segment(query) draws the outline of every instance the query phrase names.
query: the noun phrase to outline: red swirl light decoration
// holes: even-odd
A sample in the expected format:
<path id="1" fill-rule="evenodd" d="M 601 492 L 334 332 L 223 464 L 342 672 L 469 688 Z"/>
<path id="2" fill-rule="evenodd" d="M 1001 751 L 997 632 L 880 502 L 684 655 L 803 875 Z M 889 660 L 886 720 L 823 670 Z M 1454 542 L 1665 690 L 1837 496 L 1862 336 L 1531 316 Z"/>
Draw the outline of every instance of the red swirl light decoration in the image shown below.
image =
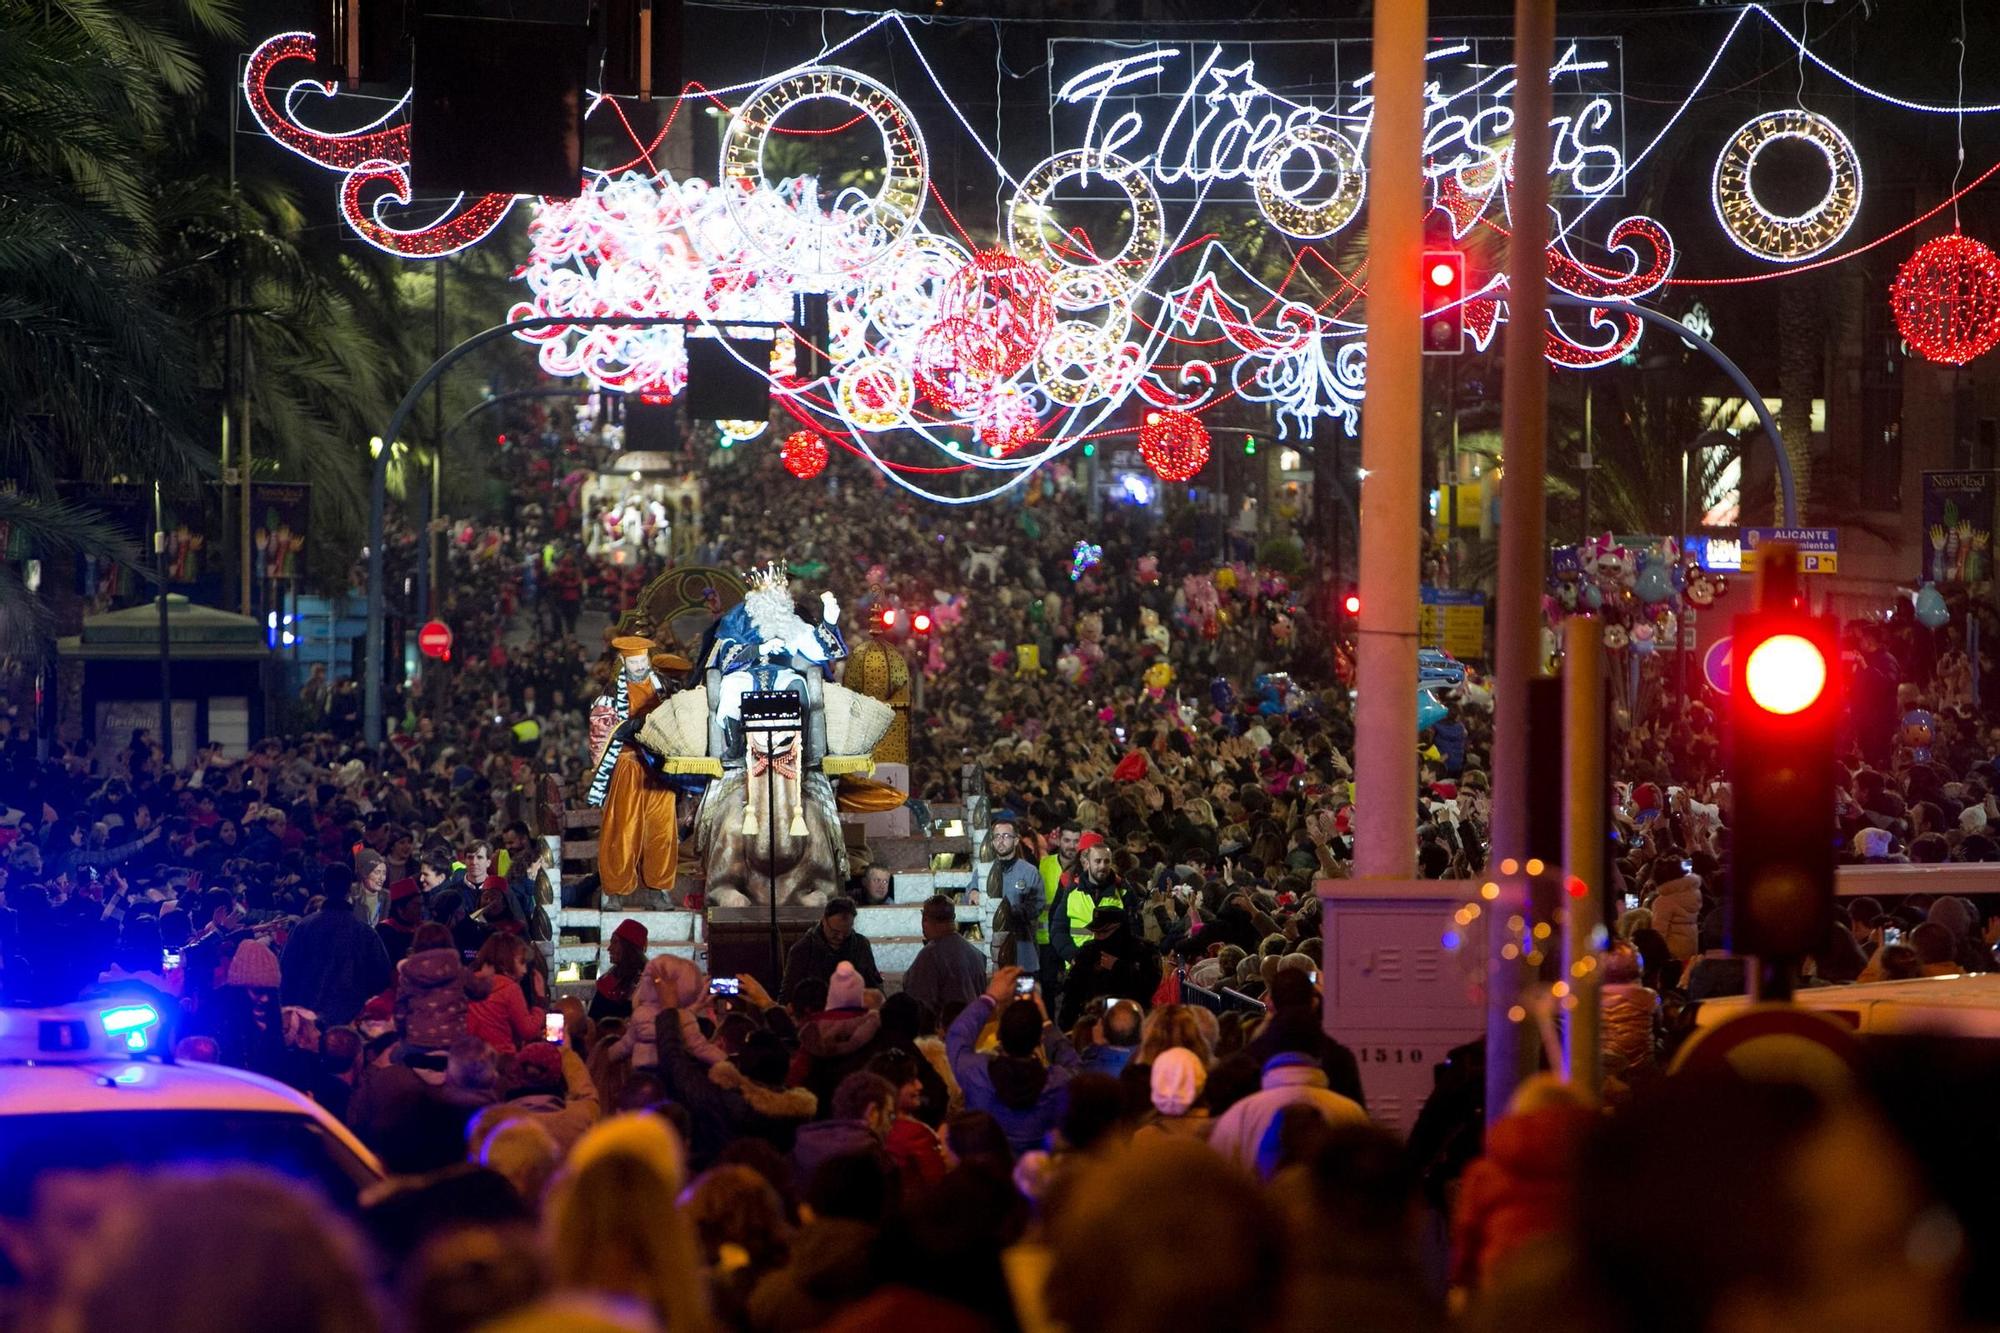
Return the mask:
<path id="1" fill-rule="evenodd" d="M 1157 409 L 1147 412 L 1139 433 L 1139 452 L 1150 468 L 1165 481 L 1177 483 L 1189 480 L 1202 470 L 1210 456 L 1210 433 L 1196 416 L 1171 409 Z"/>
<path id="2" fill-rule="evenodd" d="M 382 250 L 408 258 L 436 258 L 465 249 L 490 234 L 512 208 L 516 196 L 494 195 L 457 199 L 441 217 L 410 231 L 390 227 L 380 216 L 385 205 L 407 206 L 412 199 L 408 176 L 409 132 L 408 124 L 384 125 L 408 103 L 405 97 L 374 123 L 343 133 L 328 133 L 305 126 L 293 114 L 293 99 L 303 89 L 330 100 L 336 86 L 310 76 L 317 45 L 311 33 L 295 32 L 275 35 L 258 46 L 248 61 L 244 84 L 244 97 L 261 129 L 274 140 L 315 164 L 345 174 L 339 191 L 343 216 L 358 235 Z M 309 72 L 273 96 L 274 79 L 281 67 L 304 61 Z M 366 198 L 372 187 L 383 187 Z"/>
<path id="3" fill-rule="evenodd" d="M 781 461 L 786 470 L 800 480 L 809 480 L 821 474 L 828 464 L 830 452 L 826 441 L 814 432 L 799 429 L 786 437 L 781 446 Z"/>
<path id="4" fill-rule="evenodd" d="M 1004 356 L 993 374 L 1001 378 L 1012 376 L 1028 365 L 1047 339 L 1054 320 L 1046 273 L 1010 253 L 983 249 L 948 279 L 939 306 L 950 314 L 982 326 L 996 336 Z"/>
<path id="5" fill-rule="evenodd" d="M 1891 312 L 1903 337 L 1915 351 L 1932 362 L 1960 366 L 2000 344 L 2000 256 L 1985 245 L 1955 231 L 1925 243 L 1901 267 L 1890 291 Z"/>

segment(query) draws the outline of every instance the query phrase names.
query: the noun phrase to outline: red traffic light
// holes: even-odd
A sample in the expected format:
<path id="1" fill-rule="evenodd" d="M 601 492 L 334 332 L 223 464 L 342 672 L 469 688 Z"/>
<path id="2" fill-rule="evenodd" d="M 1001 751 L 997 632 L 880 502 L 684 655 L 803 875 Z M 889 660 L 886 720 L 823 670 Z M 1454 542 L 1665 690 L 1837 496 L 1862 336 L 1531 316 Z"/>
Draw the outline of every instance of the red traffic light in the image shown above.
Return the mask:
<path id="1" fill-rule="evenodd" d="M 1433 262 L 1429 270 L 1429 279 L 1432 286 L 1442 288 L 1450 287 L 1456 280 L 1456 270 L 1450 263 L 1439 260 Z"/>
<path id="2" fill-rule="evenodd" d="M 897 620 L 897 612 L 895 608 L 885 608 L 881 613 L 881 623 L 886 628 L 894 628 Z"/>
<path id="3" fill-rule="evenodd" d="M 1350 616 L 1358 616 L 1361 609 L 1361 600 L 1357 592 L 1348 592 L 1343 599 L 1342 606 L 1346 614 Z"/>
<path id="4" fill-rule="evenodd" d="M 912 625 L 914 632 L 920 635 L 929 633 L 932 626 L 932 620 L 929 614 L 922 612 L 918 612 L 913 616 Z"/>
<path id="5" fill-rule="evenodd" d="M 1455 299 L 1463 294 L 1464 274 L 1464 255 L 1456 250 L 1425 251 L 1423 258 L 1424 279 L 1431 298 Z"/>
<path id="6" fill-rule="evenodd" d="M 1796 634 L 1782 633 L 1766 639 L 1750 650 L 1744 669 L 1746 692 L 1757 706 L 1770 713 L 1790 716 L 1810 708 L 1824 693 L 1828 677 L 1827 661 L 1819 646 L 1809 639 Z"/>

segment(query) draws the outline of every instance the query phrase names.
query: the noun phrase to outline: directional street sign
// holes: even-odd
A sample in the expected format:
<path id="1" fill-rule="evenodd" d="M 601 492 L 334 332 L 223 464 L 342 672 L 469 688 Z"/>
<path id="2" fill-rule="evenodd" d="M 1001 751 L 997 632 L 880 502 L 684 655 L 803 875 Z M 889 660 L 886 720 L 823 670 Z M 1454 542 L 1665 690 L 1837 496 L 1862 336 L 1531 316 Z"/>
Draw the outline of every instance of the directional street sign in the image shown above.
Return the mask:
<path id="1" fill-rule="evenodd" d="M 1831 575 L 1837 572 L 1839 533 L 1837 528 L 1772 528 L 1742 528 L 1741 568 L 1746 574 L 1755 571 L 1757 548 L 1775 542 L 1785 542 L 1794 546 L 1799 554 L 1798 568 L 1801 574 Z"/>

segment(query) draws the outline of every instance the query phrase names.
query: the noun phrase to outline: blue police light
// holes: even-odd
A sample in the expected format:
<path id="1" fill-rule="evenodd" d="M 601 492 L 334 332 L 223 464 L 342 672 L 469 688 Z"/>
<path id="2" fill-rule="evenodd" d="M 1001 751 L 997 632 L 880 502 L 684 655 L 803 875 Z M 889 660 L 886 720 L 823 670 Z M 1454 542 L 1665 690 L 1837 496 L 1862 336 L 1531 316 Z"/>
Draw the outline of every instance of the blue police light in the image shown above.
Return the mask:
<path id="1" fill-rule="evenodd" d="M 161 1018 L 156 1008 L 149 1004 L 137 1003 L 114 1007 L 100 1012 L 99 1018 L 107 1036 L 123 1036 L 127 1048 L 134 1051 L 143 1051 L 151 1044 L 151 1030 L 160 1024 Z"/>

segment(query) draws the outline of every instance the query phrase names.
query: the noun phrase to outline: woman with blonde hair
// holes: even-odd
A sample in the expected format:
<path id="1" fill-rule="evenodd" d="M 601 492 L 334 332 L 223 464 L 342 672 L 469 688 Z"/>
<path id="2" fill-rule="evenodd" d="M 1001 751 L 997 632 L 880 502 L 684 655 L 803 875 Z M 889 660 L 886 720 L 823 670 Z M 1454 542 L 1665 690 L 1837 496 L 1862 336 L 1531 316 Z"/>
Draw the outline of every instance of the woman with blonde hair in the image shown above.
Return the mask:
<path id="1" fill-rule="evenodd" d="M 592 1293 L 647 1309 L 669 1333 L 703 1333 L 710 1326 L 701 1264 L 692 1224 L 675 1202 L 686 1181 L 685 1155 L 678 1136 L 662 1118 L 648 1114 L 626 1114 L 599 1123 L 578 1142 L 563 1173 L 553 1182 L 544 1211 L 544 1229 L 554 1280 L 561 1290 Z"/>
<path id="2" fill-rule="evenodd" d="M 1187 1049 L 1196 1055 L 1205 1068 L 1213 1062 L 1212 1039 L 1205 1033 L 1194 1007 L 1180 1004 L 1158 1006 L 1146 1019 L 1142 1028 L 1140 1045 L 1132 1063 L 1136 1065 L 1151 1066 L 1163 1051 L 1175 1048 Z"/>

